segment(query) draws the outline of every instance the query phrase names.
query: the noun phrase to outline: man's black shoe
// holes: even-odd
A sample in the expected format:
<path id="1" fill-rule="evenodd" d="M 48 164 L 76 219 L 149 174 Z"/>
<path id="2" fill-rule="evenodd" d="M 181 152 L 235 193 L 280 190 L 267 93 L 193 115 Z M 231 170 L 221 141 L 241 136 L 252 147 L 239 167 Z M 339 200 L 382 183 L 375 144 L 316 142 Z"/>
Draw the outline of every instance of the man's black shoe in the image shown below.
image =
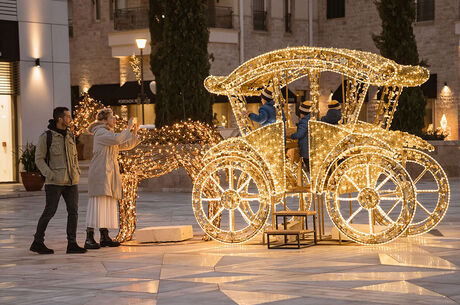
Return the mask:
<path id="1" fill-rule="evenodd" d="M 30 247 L 30 251 L 37 252 L 35 253 L 42 254 L 53 254 L 55 250 L 47 248 L 44 242 L 40 242 L 34 241 Z"/>
<path id="2" fill-rule="evenodd" d="M 69 242 L 68 244 L 66 253 L 68 254 L 79 253 L 86 253 L 87 251 L 87 250 L 81 247 L 75 242 Z"/>

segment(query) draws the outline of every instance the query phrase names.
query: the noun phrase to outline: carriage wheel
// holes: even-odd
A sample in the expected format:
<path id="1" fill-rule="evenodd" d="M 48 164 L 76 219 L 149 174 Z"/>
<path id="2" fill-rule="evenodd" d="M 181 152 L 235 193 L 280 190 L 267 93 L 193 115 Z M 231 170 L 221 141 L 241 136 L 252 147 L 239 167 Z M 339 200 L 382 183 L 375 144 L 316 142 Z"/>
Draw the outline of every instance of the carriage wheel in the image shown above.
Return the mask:
<path id="1" fill-rule="evenodd" d="M 239 243 L 247 241 L 256 235 L 264 226 L 270 212 L 271 196 L 271 190 L 269 180 L 259 167 L 249 160 L 235 156 L 226 156 L 213 160 L 204 167 L 196 178 L 192 193 L 193 209 L 198 223 L 208 236 L 216 240 L 226 243 Z M 212 215 L 206 215 L 208 204 L 218 203 L 219 209 Z M 207 189 L 218 187 L 217 197 L 209 197 Z M 221 217 L 221 222 L 219 228 L 213 224 L 215 217 Z"/>
<path id="2" fill-rule="evenodd" d="M 339 163 L 328 179 L 326 202 L 329 215 L 332 221 L 341 232 L 353 241 L 363 244 L 381 244 L 392 241 L 405 232 L 414 216 L 416 203 L 413 183 L 409 175 L 401 165 L 389 157 L 374 153 L 365 152 L 348 158 Z M 377 225 L 376 215 L 387 219 L 382 225 Z"/>
<path id="3" fill-rule="evenodd" d="M 448 179 L 446 174 L 438 163 L 430 156 L 420 151 L 412 149 L 405 149 L 403 155 L 404 160 L 403 164 L 410 175 L 415 185 L 416 201 L 417 206 L 415 216 L 407 230 L 407 234 L 411 236 L 419 235 L 427 232 L 436 226 L 443 218 L 448 208 L 450 195 Z M 383 217 L 380 222 L 386 223 L 387 219 Z M 437 187 L 432 187 L 434 181 Z"/>

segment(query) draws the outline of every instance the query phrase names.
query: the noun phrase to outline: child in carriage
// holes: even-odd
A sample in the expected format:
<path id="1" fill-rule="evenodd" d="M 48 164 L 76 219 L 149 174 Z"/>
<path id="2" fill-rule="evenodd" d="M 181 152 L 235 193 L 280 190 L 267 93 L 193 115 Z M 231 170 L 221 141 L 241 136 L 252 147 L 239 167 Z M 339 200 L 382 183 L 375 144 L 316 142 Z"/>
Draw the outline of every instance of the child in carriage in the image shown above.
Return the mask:
<path id="1" fill-rule="evenodd" d="M 261 99 L 262 105 L 259 109 L 259 114 L 250 113 L 248 116 L 252 120 L 264 126 L 276 122 L 276 110 L 274 106 L 273 96 L 272 91 L 270 87 L 263 89 L 261 95 Z"/>
<path id="2" fill-rule="evenodd" d="M 328 110 L 325 116 L 321 117 L 320 121 L 336 125 L 340 120 L 342 116 L 341 110 L 341 104 L 336 100 L 331 100 L 328 104 Z"/>
<path id="3" fill-rule="evenodd" d="M 309 154 L 308 131 L 308 122 L 311 116 L 311 111 L 312 101 L 304 101 L 299 107 L 300 116 L 300 120 L 297 127 L 297 131 L 290 136 L 291 139 L 298 139 L 298 146 L 300 151 L 300 155 L 303 159 L 303 162 L 308 170 L 309 164 Z"/>

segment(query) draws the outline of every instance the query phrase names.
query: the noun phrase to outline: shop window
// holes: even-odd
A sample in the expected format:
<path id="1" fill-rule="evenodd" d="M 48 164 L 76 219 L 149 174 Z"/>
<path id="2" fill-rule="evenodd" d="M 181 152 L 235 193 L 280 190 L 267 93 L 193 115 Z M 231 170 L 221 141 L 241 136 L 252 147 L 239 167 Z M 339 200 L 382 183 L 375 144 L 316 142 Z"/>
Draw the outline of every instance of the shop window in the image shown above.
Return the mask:
<path id="1" fill-rule="evenodd" d="M 124 105 L 110 106 L 113 110 L 114 114 L 118 115 L 121 118 L 128 119 L 132 117 L 136 117 L 139 123 L 145 125 L 154 125 L 156 116 L 155 111 L 154 104 L 144 104 L 144 122 L 142 122 L 142 104 L 130 104 L 128 105 Z"/>
<path id="2" fill-rule="evenodd" d="M 327 0 L 327 19 L 341 18 L 345 17 L 345 0 Z"/>
<path id="3" fill-rule="evenodd" d="M 433 0 L 416 0 L 416 20 L 417 22 L 434 20 L 435 10 L 435 1 Z"/>
<path id="4" fill-rule="evenodd" d="M 230 126 L 231 111 L 231 107 L 229 103 L 225 102 L 226 103 L 214 103 L 213 106 L 213 122 L 214 126 L 219 127 L 229 128 Z"/>

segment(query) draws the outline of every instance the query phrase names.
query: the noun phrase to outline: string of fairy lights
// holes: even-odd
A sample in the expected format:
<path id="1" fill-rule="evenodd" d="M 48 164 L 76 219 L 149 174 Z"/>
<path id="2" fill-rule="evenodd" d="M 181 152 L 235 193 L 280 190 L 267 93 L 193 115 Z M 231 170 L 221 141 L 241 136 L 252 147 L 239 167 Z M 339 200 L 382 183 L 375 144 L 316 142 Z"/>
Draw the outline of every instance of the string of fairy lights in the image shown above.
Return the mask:
<path id="1" fill-rule="evenodd" d="M 139 181 L 152 177 L 159 177 L 182 166 L 193 181 L 192 206 L 198 224 L 209 237 L 224 243 L 244 243 L 262 232 L 279 204 L 284 204 L 285 195 L 298 186 L 309 196 L 324 194 L 326 209 L 333 224 L 348 238 L 361 244 L 385 244 L 404 234 L 413 235 L 423 234 L 436 226 L 447 211 L 450 193 L 447 176 L 437 162 L 421 150 L 433 150 L 433 146 L 417 136 L 402 132 L 388 130 L 398 103 L 399 96 L 404 87 L 420 85 L 428 79 L 428 69 L 416 66 L 403 66 L 375 54 L 360 51 L 329 48 L 298 47 L 278 50 L 260 55 L 244 63 L 227 76 L 209 76 L 204 83 L 205 88 L 212 93 L 228 96 L 241 136 L 223 140 L 216 129 L 206 124 L 189 120 L 157 129 L 138 131 L 142 143 L 134 149 L 120 154 L 119 160 L 123 173 L 123 198 L 120 202 L 120 230 L 116 240 L 122 241 L 131 240 L 136 226 L 136 203 Z M 286 156 L 285 131 L 282 115 L 283 100 L 280 88 L 303 77 L 307 77 L 312 103 L 312 118 L 309 123 L 310 174 L 300 186 L 297 177 L 301 163 L 297 163 Z M 320 90 L 320 77 L 322 72 L 335 72 L 346 77 L 346 93 L 342 109 L 343 117 L 338 126 L 318 121 Z M 257 95 L 268 86 L 272 86 L 278 122 L 259 128 L 248 119 L 246 96 Z M 76 109 L 75 126 L 77 134 L 89 126 L 101 104 L 87 96 Z M 358 116 L 370 85 L 380 86 L 380 97 L 375 118 L 372 124 L 359 121 Z M 439 194 L 434 209 L 429 208 L 421 199 L 425 193 Z M 436 182 L 437 189 L 424 189 L 420 181 L 426 173 Z M 299 193 L 299 209 L 310 209 L 310 202 Z M 422 167 L 420 175 L 409 172 L 405 167 L 411 164 Z M 124 120 L 117 128 L 127 126 Z M 416 213 L 423 213 L 413 222 Z"/>

